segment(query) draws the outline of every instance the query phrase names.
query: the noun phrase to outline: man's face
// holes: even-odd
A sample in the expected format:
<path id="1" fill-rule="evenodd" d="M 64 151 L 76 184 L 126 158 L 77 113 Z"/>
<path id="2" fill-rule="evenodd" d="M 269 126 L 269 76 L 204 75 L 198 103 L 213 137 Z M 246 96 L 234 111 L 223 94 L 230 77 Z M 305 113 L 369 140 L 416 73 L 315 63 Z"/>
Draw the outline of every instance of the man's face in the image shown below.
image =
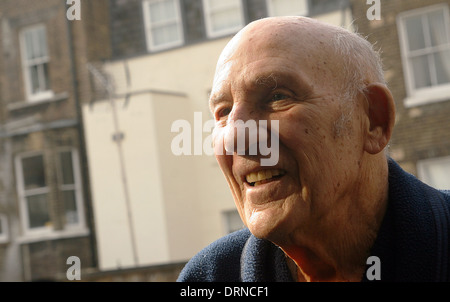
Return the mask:
<path id="1" fill-rule="evenodd" d="M 210 104 L 216 123 L 214 134 L 214 144 L 221 146 L 223 141 L 234 135 L 234 129 L 228 126 L 232 121 L 243 120 L 267 121 L 269 136 L 272 121 L 279 121 L 278 163 L 274 166 L 261 166 L 261 155 L 240 155 L 236 152 L 232 155 L 216 151 L 216 158 L 229 184 L 238 210 L 244 222 L 254 235 L 281 244 L 304 232 L 310 235 L 334 224 L 337 228 L 351 205 L 338 202 L 347 195 L 356 193 L 352 189 L 358 181 L 359 161 L 363 152 L 363 119 L 360 113 L 363 109 L 357 101 L 353 106 L 341 98 L 339 78 L 334 57 L 327 52 L 317 33 L 312 30 L 293 35 L 288 26 L 277 32 L 273 25 L 268 27 L 261 26 L 249 29 L 235 38 L 224 51 L 217 68 Z M 353 108 L 352 119 L 344 119 L 350 115 L 349 108 Z"/>

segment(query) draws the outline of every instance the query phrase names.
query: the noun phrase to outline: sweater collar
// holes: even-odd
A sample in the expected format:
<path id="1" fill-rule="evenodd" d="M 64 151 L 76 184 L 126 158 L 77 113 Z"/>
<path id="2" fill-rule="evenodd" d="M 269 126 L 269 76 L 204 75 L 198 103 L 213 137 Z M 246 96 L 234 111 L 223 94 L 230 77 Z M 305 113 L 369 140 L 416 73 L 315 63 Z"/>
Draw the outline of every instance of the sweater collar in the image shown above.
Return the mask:
<path id="1" fill-rule="evenodd" d="M 386 213 L 374 244 L 371 250 L 371 256 L 379 257 L 381 264 L 381 281 L 393 281 L 397 280 L 408 281 L 433 281 L 435 277 L 436 259 L 439 255 L 436 242 L 437 237 L 434 218 L 430 202 L 435 198 L 433 189 L 427 186 L 410 174 L 401 169 L 395 161 L 389 158 L 389 199 Z M 367 281 L 366 275 L 363 281 Z"/>

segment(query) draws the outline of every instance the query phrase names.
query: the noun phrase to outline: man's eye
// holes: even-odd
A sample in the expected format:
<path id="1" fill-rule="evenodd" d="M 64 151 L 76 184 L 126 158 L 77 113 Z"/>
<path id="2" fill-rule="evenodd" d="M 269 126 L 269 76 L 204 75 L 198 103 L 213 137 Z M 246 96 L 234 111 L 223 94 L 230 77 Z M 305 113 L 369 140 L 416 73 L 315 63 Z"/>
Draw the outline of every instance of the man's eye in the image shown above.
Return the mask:
<path id="1" fill-rule="evenodd" d="M 283 100 L 287 98 L 288 98 L 288 96 L 282 93 L 276 93 L 272 95 L 271 100 L 272 101 L 278 101 Z"/>
<path id="2" fill-rule="evenodd" d="M 223 109 L 219 109 L 216 113 L 216 118 L 217 120 L 227 116 L 230 114 L 231 110 L 230 108 L 221 108 Z"/>

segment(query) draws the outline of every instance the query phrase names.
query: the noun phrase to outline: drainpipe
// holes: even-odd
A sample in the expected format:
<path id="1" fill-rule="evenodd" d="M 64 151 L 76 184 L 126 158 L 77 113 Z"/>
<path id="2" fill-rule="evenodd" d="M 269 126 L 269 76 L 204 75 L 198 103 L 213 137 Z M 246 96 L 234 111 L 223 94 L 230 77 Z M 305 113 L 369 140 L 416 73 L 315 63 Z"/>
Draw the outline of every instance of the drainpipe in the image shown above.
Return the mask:
<path id="1" fill-rule="evenodd" d="M 79 87 L 77 77 L 77 69 L 74 52 L 73 39 L 73 29 L 72 22 L 83 22 L 81 21 L 69 21 L 64 14 L 64 18 L 66 18 L 66 22 L 68 42 L 69 53 L 73 91 L 72 95 L 75 102 L 76 114 L 78 122 L 77 126 L 79 138 L 79 145 L 81 172 L 82 179 L 83 197 L 87 217 L 86 222 L 89 229 L 89 237 L 91 248 L 91 259 L 93 267 L 98 268 L 97 250 L 92 202 L 90 186 L 90 180 L 88 170 L 88 165 L 86 144 L 84 132 L 84 126 L 82 112 L 82 106 L 79 95 Z M 64 12 L 66 12 L 68 8 L 65 0 L 62 0 L 64 8 Z"/>

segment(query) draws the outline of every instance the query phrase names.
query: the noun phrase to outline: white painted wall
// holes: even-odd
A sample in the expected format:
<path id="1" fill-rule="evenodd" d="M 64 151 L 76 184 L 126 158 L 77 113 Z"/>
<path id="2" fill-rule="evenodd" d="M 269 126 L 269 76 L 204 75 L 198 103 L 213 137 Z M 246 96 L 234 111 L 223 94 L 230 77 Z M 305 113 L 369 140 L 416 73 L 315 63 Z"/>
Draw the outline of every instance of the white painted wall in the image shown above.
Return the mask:
<path id="1" fill-rule="evenodd" d="M 167 233 L 164 210 L 163 196 L 159 166 L 156 133 L 150 117 L 154 115 L 151 103 L 151 95 L 138 95 L 125 108 L 122 100 L 116 100 L 120 129 L 124 133 L 123 148 L 125 167 L 125 173 L 127 181 L 133 228 L 129 227 L 128 213 L 117 145 L 112 138 L 114 131 L 111 105 L 106 101 L 98 101 L 91 107 L 86 105 L 83 109 L 92 186 L 93 204 L 99 256 L 99 265 L 101 269 L 112 269 L 120 267 L 130 267 L 135 265 L 131 235 L 133 230 L 136 241 L 136 251 L 140 266 L 165 262 L 169 260 L 168 254 Z"/>
<path id="2" fill-rule="evenodd" d="M 141 123 L 143 130 L 127 128 L 124 145 L 131 149 L 140 147 L 143 142 L 132 142 L 127 140 L 129 131 L 153 131 L 158 139 L 151 141 L 159 150 L 155 153 L 148 153 L 148 156 L 155 156 L 153 160 L 154 168 L 160 176 L 158 191 L 163 197 L 163 209 L 159 211 L 164 219 L 160 221 L 163 225 L 159 239 L 164 235 L 168 249 L 167 261 L 182 261 L 188 259 L 206 245 L 225 234 L 221 213 L 234 208 L 234 203 L 225 180 L 213 156 L 174 156 L 170 148 L 172 139 L 178 134 L 170 131 L 173 122 L 180 119 L 188 120 L 193 127 L 194 112 L 201 112 L 203 119 L 203 123 L 212 118 L 208 106 L 208 94 L 211 88 L 217 58 L 229 38 L 219 40 L 153 55 L 134 58 L 127 61 L 131 77 L 130 87 L 125 81 L 124 61 L 110 63 L 104 67 L 115 78 L 116 94 L 123 94 L 130 91 L 154 90 L 172 92 L 181 92 L 187 94 L 184 98 L 155 93 L 151 94 L 152 113 L 141 111 L 147 117 L 135 116 L 131 119 L 145 118 L 149 123 Z M 93 171 L 92 191 L 103 191 L 104 187 L 97 186 L 95 178 L 113 178 L 100 171 L 97 177 Z M 93 143 L 105 144 L 105 141 L 96 140 L 97 133 L 89 133 L 92 127 L 97 127 L 95 123 L 87 124 L 86 131 Z M 96 169 L 91 165 L 91 153 L 99 153 L 101 148 L 89 147 L 90 170 Z M 94 193 L 94 204 L 106 197 Z M 115 178 L 105 182 L 118 184 L 120 179 Z M 105 230 L 99 229 L 96 237 L 102 237 Z M 130 105 L 136 102 L 137 97 L 133 96 L 130 100 Z M 135 195 L 147 194 L 136 189 Z M 149 225 L 140 225 L 144 229 L 149 229 Z M 127 160 L 127 165 L 138 158 Z M 111 155 L 108 160 L 117 161 Z M 152 261 L 164 261 L 163 257 Z M 115 164 L 113 170 L 120 168 Z M 102 243 L 99 239 L 99 251 Z M 110 105 L 105 101 L 105 108 Z M 145 184 L 144 180 L 140 180 L 141 184 Z M 210 134 L 204 133 L 205 138 Z M 112 122 L 111 115 L 108 120 Z M 123 241 L 127 240 L 125 234 Z"/>

